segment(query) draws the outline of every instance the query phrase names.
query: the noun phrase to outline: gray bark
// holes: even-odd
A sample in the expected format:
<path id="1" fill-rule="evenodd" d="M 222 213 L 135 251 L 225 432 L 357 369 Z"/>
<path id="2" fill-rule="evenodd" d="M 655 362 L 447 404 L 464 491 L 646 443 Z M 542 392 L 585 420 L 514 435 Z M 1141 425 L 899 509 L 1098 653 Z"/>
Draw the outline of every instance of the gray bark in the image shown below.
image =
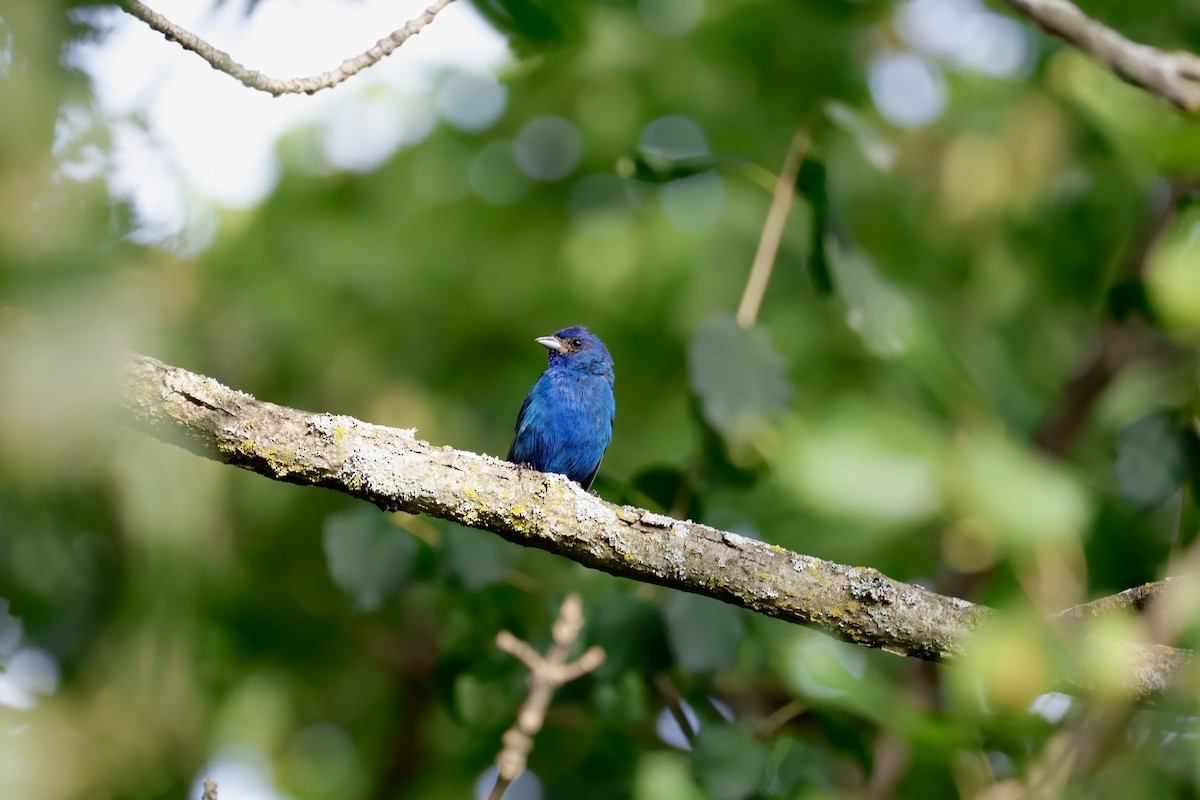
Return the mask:
<path id="1" fill-rule="evenodd" d="M 496 458 L 433 445 L 417 438 L 414 431 L 372 425 L 347 416 L 307 412 L 260 401 L 208 378 L 140 355 L 131 355 L 122 403 L 139 424 L 165 440 L 178 442 L 201 455 L 286 482 L 324 487 L 359 497 L 382 508 L 432 516 L 491 531 L 516 544 L 543 549 L 611 574 L 700 594 L 787 621 L 813 626 L 842 639 L 901 655 L 936 661 L 959 656 L 968 648 L 971 635 L 993 613 L 991 609 L 892 579 L 872 568 L 833 563 L 730 532 L 628 506 L 611 505 L 563 477 L 520 468 Z M 1128 645 L 1133 665 L 1127 685 L 1133 695 L 1141 696 L 1168 688 L 1190 665 L 1192 653 L 1168 647 Z"/>

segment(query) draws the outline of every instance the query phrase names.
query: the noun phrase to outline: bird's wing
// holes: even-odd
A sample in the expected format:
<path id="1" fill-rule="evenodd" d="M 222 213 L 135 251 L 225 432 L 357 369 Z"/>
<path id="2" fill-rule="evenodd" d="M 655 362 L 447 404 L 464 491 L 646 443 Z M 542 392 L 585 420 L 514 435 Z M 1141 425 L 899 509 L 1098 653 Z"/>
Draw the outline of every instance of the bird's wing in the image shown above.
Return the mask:
<path id="1" fill-rule="evenodd" d="M 604 455 L 602 452 L 600 460 L 597 463 L 595 468 L 580 484 L 585 491 L 589 489 L 598 474 Z M 610 419 L 610 432 L 615 419 L 615 406 L 613 413 Z"/>
<path id="2" fill-rule="evenodd" d="M 532 392 L 524 398 L 518 414 L 514 428 L 514 436 L 506 457 L 507 461 L 513 462 L 514 458 L 514 451 L 527 410 L 531 402 Z"/>

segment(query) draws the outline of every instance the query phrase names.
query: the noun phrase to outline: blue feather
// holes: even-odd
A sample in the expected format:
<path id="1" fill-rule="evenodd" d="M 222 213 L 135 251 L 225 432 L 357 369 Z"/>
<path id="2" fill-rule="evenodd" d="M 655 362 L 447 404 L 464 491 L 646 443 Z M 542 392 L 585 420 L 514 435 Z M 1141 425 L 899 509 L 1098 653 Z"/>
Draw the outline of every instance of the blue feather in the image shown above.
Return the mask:
<path id="1" fill-rule="evenodd" d="M 548 366 L 524 400 L 517 418 L 514 437 L 507 456 L 508 461 L 542 471 L 562 474 L 588 488 L 592 484 L 611 439 L 615 411 L 613 362 L 607 349 L 600 339 L 581 326 L 572 326 L 536 341 L 549 349 Z"/>

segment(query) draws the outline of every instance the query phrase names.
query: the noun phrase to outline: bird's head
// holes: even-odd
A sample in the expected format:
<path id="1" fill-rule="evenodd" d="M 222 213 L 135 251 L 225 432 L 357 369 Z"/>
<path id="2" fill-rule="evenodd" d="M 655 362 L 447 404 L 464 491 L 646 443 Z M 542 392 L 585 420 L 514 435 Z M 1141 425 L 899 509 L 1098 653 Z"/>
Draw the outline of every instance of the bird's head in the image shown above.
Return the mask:
<path id="1" fill-rule="evenodd" d="M 582 326 L 572 326 L 558 331 L 552 335 L 540 337 L 534 340 L 549 350 L 548 362 L 551 367 L 561 367 L 594 373 L 611 375 L 613 362 L 607 349 L 601 340 Z"/>

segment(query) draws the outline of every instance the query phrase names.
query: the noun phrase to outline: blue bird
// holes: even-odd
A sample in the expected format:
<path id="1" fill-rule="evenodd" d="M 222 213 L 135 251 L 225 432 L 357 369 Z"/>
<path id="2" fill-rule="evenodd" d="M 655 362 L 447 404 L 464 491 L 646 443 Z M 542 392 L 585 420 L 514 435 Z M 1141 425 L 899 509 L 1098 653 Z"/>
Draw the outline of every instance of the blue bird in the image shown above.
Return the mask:
<path id="1" fill-rule="evenodd" d="M 590 488 L 611 438 L 615 411 L 613 362 L 607 349 L 600 339 L 581 326 L 573 326 L 534 340 L 549 350 L 548 366 L 523 401 L 516 422 L 514 437 L 506 459 L 519 465 L 527 465 L 539 471 L 563 474 L 586 489 Z"/>

